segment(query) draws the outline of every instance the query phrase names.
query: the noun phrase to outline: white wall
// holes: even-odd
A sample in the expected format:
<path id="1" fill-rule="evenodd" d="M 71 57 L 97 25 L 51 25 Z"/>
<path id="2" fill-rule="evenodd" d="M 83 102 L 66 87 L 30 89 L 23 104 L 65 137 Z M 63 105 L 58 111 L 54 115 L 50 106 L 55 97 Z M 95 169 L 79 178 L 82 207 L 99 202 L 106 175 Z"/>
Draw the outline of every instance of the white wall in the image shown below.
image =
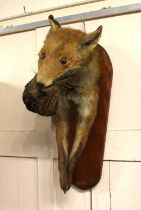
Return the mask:
<path id="1" fill-rule="evenodd" d="M 74 7 L 68 9 L 68 12 L 77 10 L 78 13 L 82 12 L 82 10 L 86 10 L 88 7 L 90 11 L 93 7 L 93 10 L 98 9 L 100 9 L 106 6 L 106 7 L 111 6 L 115 6 L 129 4 L 141 2 L 138 0 L 94 0 L 70 0 L 66 2 L 65 0 L 59 0 L 59 2 L 58 4 L 58 0 L 47 0 L 49 1 L 43 0 L 11 0 L 13 1 L 7 0 L 1 0 L 0 3 L 0 19 L 4 19 L 18 15 L 23 15 L 26 13 L 33 13 L 42 10 L 51 10 L 59 7 L 63 7 L 64 8 L 69 6 L 70 5 L 83 5 L 85 6 L 81 6 L 81 11 L 80 8 L 79 10 L 80 6 L 74 8 Z M 89 3 L 89 5 L 87 4 L 84 3 Z M 65 15 L 68 14 L 67 12 Z"/>
<path id="2" fill-rule="evenodd" d="M 10 35 L 0 37 L 0 210 L 74 210 L 78 209 L 85 210 L 141 210 L 141 204 L 140 198 L 141 190 L 141 184 L 140 180 L 141 172 L 141 113 L 140 109 L 141 105 L 141 61 L 140 57 L 141 53 L 141 44 L 140 40 L 141 34 L 141 13 L 133 14 L 85 22 L 85 27 L 82 22 L 70 25 L 72 27 L 79 28 L 88 32 L 95 30 L 98 26 L 102 24 L 104 28 L 100 44 L 106 48 L 112 60 L 114 71 L 112 92 L 107 135 L 102 179 L 98 185 L 93 189 L 85 192 L 81 192 L 73 188 L 65 195 L 62 192 L 59 187 L 56 153 L 55 135 L 51 128 L 50 119 L 36 115 L 27 111 L 21 99 L 24 86 L 29 79 L 33 77 L 35 71 L 37 71 L 37 56 L 49 27 L 42 28 L 32 31 Z M 29 11 L 51 7 L 58 4 L 56 0 L 53 4 L 47 4 L 46 0 L 43 5 L 38 1 L 33 2 L 25 1 L 3 1 L 0 2 L 0 18 L 23 13 L 22 12 L 21 6 L 25 4 Z M 129 1 L 104 1 L 67 9 L 59 10 L 52 12 L 56 17 L 85 11 L 89 11 L 93 8 L 98 9 L 102 6 L 127 4 Z M 15 25 L 37 20 L 41 20 L 47 17 L 48 13 L 36 15 L 1 22 L 0 25 Z M 62 0 L 60 5 L 66 3 Z M 138 1 L 130 1 L 132 3 Z M 69 1 L 70 3 L 75 1 Z"/>

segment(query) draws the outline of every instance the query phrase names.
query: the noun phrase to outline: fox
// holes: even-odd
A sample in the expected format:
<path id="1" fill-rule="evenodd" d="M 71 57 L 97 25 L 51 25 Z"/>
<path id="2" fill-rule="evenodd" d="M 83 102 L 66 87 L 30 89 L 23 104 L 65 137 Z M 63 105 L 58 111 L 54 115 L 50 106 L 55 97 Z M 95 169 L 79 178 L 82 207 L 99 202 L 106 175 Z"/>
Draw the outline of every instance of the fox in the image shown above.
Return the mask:
<path id="1" fill-rule="evenodd" d="M 99 82 L 101 74 L 101 56 L 98 48 L 102 47 L 98 44 L 102 33 L 102 24 L 94 31 L 90 33 L 87 33 L 81 30 L 63 27 L 51 14 L 48 19 L 50 24 L 50 28 L 43 45 L 39 53 L 38 66 L 38 71 L 36 77 L 34 78 L 34 82 L 40 91 L 45 94 L 50 87 L 55 87 L 57 91 L 57 95 L 58 99 L 55 113 L 52 117 L 55 125 L 56 133 L 56 139 L 58 150 L 58 165 L 60 180 L 60 185 L 64 193 L 69 190 L 72 184 L 72 177 L 78 161 L 87 143 L 89 133 L 97 115 L 97 111 L 99 98 Z M 69 113 L 71 113 L 71 103 L 73 103 L 76 109 L 76 123 L 73 143 L 70 150 L 68 138 L 69 132 Z"/>

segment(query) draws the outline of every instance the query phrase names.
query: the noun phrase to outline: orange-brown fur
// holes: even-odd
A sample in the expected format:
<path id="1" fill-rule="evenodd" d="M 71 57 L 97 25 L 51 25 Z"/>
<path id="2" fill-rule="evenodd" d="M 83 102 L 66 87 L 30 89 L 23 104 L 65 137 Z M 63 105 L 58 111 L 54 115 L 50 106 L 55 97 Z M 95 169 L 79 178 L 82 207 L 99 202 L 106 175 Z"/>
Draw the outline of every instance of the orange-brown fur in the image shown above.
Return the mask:
<path id="1" fill-rule="evenodd" d="M 97 112 L 97 107 L 99 95 L 98 90 L 98 83 L 100 75 L 100 67 L 101 69 L 100 60 L 101 62 L 99 53 L 96 48 L 99 39 L 102 31 L 102 27 L 99 27 L 95 32 L 88 34 L 81 31 L 68 28 L 63 28 L 50 16 L 51 29 L 47 36 L 43 46 L 39 54 L 38 73 L 36 78 L 38 83 L 40 83 L 46 88 L 51 85 L 52 85 L 55 80 L 64 74 L 68 72 L 73 72 L 77 74 L 73 78 L 69 77 L 62 81 L 58 82 L 58 88 L 60 93 L 58 107 L 57 109 L 55 122 L 56 128 L 56 135 L 58 150 L 58 163 L 60 175 L 60 183 L 61 187 L 65 192 L 70 188 L 72 180 L 72 175 L 75 168 L 78 160 L 86 144 L 89 133 Z M 77 109 L 77 122 L 73 145 L 69 153 L 68 137 L 68 131 L 69 127 L 68 114 L 70 110 L 69 102 L 72 101 L 76 105 Z M 67 63 L 61 64 L 60 61 L 63 57 Z"/>
<path id="2" fill-rule="evenodd" d="M 48 57 L 47 60 L 48 69 L 46 72 L 46 64 L 45 66 L 40 58 L 39 61 L 39 73 L 41 76 L 41 81 L 46 83 L 49 82 L 45 79 L 47 78 L 52 80 L 56 78 L 58 75 L 63 73 L 65 68 L 69 67 L 73 67 L 78 60 L 81 59 L 83 59 L 83 57 L 81 58 L 79 52 L 76 51 L 78 50 L 75 50 L 78 43 L 82 38 L 85 34 L 82 32 L 78 30 L 72 30 L 68 28 L 63 28 L 59 29 L 58 29 L 57 33 L 55 32 L 50 35 L 48 35 L 43 47 L 41 50 L 39 55 L 40 55 L 44 52 L 46 52 Z M 64 56 L 68 58 L 69 60 L 69 64 L 64 67 L 59 64 L 59 59 Z M 56 68 L 56 71 L 53 70 Z"/>

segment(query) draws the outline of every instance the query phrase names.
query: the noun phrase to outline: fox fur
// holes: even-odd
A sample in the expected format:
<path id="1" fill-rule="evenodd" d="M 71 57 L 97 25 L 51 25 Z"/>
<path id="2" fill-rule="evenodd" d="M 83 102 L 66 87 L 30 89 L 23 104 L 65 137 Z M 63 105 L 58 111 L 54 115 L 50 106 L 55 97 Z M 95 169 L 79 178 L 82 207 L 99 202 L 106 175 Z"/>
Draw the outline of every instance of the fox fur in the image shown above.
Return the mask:
<path id="1" fill-rule="evenodd" d="M 59 95 L 58 104 L 55 116 L 56 137 L 58 149 L 58 166 L 60 174 L 60 185 L 65 193 L 70 187 L 72 183 L 72 176 L 77 164 L 78 160 L 84 149 L 87 142 L 88 136 L 93 123 L 96 117 L 99 97 L 99 83 L 101 67 L 101 57 L 97 47 L 102 31 L 102 26 L 99 26 L 97 30 L 88 34 L 79 30 L 68 28 L 62 28 L 60 24 L 51 16 L 49 16 L 51 27 L 43 46 L 39 53 L 38 70 L 36 81 L 39 86 L 40 84 L 40 89 L 45 91 L 49 87 L 56 85 L 59 91 Z M 68 135 L 69 124 L 68 115 L 71 110 L 70 102 L 73 102 L 77 109 L 76 124 L 76 129 L 74 137 L 74 141 L 70 152 L 69 150 Z"/>

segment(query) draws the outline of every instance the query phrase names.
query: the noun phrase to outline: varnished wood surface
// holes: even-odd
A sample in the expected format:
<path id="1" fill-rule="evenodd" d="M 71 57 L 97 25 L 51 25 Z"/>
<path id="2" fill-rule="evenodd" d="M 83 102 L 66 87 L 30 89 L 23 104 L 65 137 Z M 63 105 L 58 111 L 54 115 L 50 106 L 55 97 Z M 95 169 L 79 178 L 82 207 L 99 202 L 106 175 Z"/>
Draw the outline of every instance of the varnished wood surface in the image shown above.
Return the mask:
<path id="1" fill-rule="evenodd" d="M 91 130 L 87 144 L 80 158 L 74 173 L 73 176 L 73 185 L 83 190 L 85 190 L 94 187 L 99 181 L 101 177 L 103 161 L 104 150 L 105 144 L 107 126 L 109 107 L 111 90 L 112 80 L 112 74 L 113 74 L 111 61 L 107 53 L 104 48 L 99 45 L 97 47 L 101 54 L 102 60 L 103 60 L 102 64 L 102 68 L 101 77 L 99 85 L 100 89 L 100 96 L 99 100 L 97 116 Z M 74 133 L 75 121 L 74 119 L 75 111 L 72 107 L 71 112 L 71 120 L 70 118 L 71 124 L 70 135 L 69 137 L 70 145 L 72 144 Z"/>

